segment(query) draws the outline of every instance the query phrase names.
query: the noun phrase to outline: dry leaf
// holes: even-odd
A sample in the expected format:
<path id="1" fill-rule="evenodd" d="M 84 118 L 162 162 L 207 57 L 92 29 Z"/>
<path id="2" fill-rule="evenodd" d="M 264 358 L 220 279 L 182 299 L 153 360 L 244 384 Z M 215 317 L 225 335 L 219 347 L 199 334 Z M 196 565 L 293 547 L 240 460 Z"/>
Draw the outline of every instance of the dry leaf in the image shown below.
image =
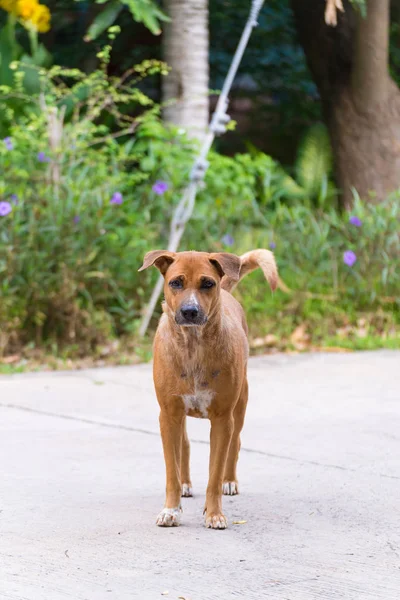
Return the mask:
<path id="1" fill-rule="evenodd" d="M 161 592 L 161 595 L 165 596 L 169 595 L 169 591 L 163 591 L 165 592 Z"/>
<path id="2" fill-rule="evenodd" d="M 341 0 L 326 0 L 325 19 L 326 24 L 332 26 L 337 26 L 337 10 L 344 12 L 343 4 Z"/>
<path id="3" fill-rule="evenodd" d="M 359 328 L 355 330 L 356 334 L 359 338 L 364 338 L 366 337 L 368 332 L 367 328 L 363 327 L 359 327 Z"/>
<path id="4" fill-rule="evenodd" d="M 240 520 L 236 521 L 233 521 L 233 524 L 245 524 L 248 522 L 245 520 Z"/>
<path id="5" fill-rule="evenodd" d="M 303 323 L 296 327 L 296 328 L 292 333 L 290 337 L 291 342 L 296 346 L 299 344 L 304 345 L 308 340 L 309 342 L 310 337 L 307 333 L 306 328 L 307 330 L 306 324 Z"/>
<path id="6" fill-rule="evenodd" d="M 10 355 L 0 359 L 0 362 L 4 364 L 11 364 L 19 361 L 20 357 L 20 355 Z"/>
<path id="7" fill-rule="evenodd" d="M 352 331 L 353 330 L 351 326 L 347 325 L 346 326 L 338 328 L 336 331 L 336 335 L 340 338 L 342 339 L 347 338 Z"/>
<path id="8" fill-rule="evenodd" d="M 250 345 L 252 349 L 268 346 L 268 347 L 273 346 L 277 343 L 278 339 L 275 335 L 271 334 L 269 334 L 264 337 L 254 338 L 256 339 L 252 340 Z"/>

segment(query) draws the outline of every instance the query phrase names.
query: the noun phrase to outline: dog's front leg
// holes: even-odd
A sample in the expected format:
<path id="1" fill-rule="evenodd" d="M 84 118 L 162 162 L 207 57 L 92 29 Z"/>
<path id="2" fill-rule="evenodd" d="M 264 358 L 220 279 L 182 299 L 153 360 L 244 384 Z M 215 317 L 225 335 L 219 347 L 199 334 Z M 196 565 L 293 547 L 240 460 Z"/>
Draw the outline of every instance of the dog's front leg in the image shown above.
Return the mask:
<path id="1" fill-rule="evenodd" d="M 211 417 L 210 450 L 209 479 L 206 495 L 206 527 L 216 529 L 225 529 L 227 526 L 227 521 L 222 512 L 222 487 L 228 452 L 234 427 L 233 414 L 231 412 Z"/>
<path id="2" fill-rule="evenodd" d="M 160 513 L 157 518 L 156 525 L 166 527 L 180 525 L 181 507 L 180 501 L 181 493 L 181 477 L 180 475 L 181 451 L 184 421 L 184 413 L 172 414 L 161 408 L 159 420 L 166 468 L 166 497 L 164 509 Z"/>

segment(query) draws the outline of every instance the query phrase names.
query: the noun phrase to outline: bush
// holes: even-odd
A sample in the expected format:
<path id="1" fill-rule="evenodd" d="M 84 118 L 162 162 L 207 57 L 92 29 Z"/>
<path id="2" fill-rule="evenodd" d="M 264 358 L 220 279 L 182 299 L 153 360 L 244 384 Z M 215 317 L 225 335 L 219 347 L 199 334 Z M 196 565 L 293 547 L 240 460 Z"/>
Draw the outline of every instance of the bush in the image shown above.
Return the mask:
<path id="1" fill-rule="evenodd" d="M 350 347 L 365 347 L 371 336 L 375 336 L 374 347 L 385 345 L 385 338 L 395 338 L 399 347 L 398 325 L 400 314 L 400 273 L 398 269 L 399 233 L 398 225 L 400 213 L 399 194 L 395 194 L 379 205 L 364 204 L 357 198 L 351 214 L 340 215 L 332 209 L 326 212 L 316 212 L 304 206 L 288 207 L 283 205 L 273 214 L 264 229 L 257 229 L 247 232 L 241 228 L 231 236 L 239 241 L 232 248 L 239 254 L 253 246 L 273 247 L 282 279 L 290 290 L 279 291 L 271 298 L 260 272 L 245 280 L 238 290 L 238 294 L 246 309 L 251 312 L 251 330 L 254 337 L 277 331 L 282 337 L 285 346 L 296 327 L 301 325 L 307 332 L 302 340 L 315 345 L 343 345 L 343 338 L 350 338 Z"/>
<path id="2" fill-rule="evenodd" d="M 150 166 L 162 149 L 169 152 L 169 161 L 176 161 L 176 152 L 186 157 L 191 146 L 186 139 L 162 128 L 157 121 L 158 108 L 132 84 L 119 80 L 109 80 L 103 70 L 87 77 L 78 71 L 63 71 L 55 67 L 47 74 L 42 73 L 42 95 L 29 115 L 14 122 L 12 110 L 8 115 L 10 122 L 9 136 L 0 142 L 0 168 L 3 175 L 0 181 L 0 310 L 1 346 L 9 349 L 31 341 L 41 345 L 45 340 L 81 344 L 83 353 L 103 339 L 124 332 L 131 332 L 140 309 L 142 290 L 136 277 L 137 266 L 148 247 L 156 244 L 165 225 L 164 218 L 153 218 L 161 210 L 161 196 L 152 190 L 155 171 L 167 174 L 168 167 Z M 142 76 L 147 71 L 160 71 L 159 64 L 149 63 L 134 70 Z M 177 187 L 185 172 L 179 171 L 176 177 L 167 177 Z M 138 115 L 135 119 L 125 115 L 126 105 Z M 140 126 L 140 131 L 134 140 L 131 133 Z M 76 83 L 69 87 L 64 84 L 66 78 Z M 151 133 L 152 141 L 146 141 Z"/>
<path id="3" fill-rule="evenodd" d="M 140 92 L 135 81 L 109 79 L 103 69 L 87 76 L 79 72 L 54 68 L 47 74 L 41 73 L 42 95 L 28 115 L 15 121 L 9 112 L 10 135 L 0 143 L 0 268 L 0 352 L 9 353 L 27 344 L 75 347 L 78 354 L 90 354 L 97 345 L 116 336 L 135 334 L 142 310 L 158 272 L 136 273 L 146 250 L 167 245 L 170 217 L 190 174 L 195 146 L 181 132 L 163 127 L 158 118 L 159 108 Z M 313 209 L 311 203 L 296 204 L 283 191 L 281 168 L 269 157 L 259 152 L 228 158 L 211 152 L 205 186 L 199 194 L 195 212 L 182 241 L 181 248 L 233 251 L 239 254 L 253 247 L 274 247 L 282 278 L 293 292 L 271 295 L 260 273 L 244 280 L 237 293 L 247 309 L 252 335 L 257 336 L 276 330 L 283 337 L 304 321 L 317 339 L 327 337 L 320 327 L 327 313 L 336 327 L 357 320 L 362 311 L 385 312 L 384 325 L 391 329 L 398 318 L 399 273 L 395 269 L 399 246 L 398 228 L 399 206 L 397 196 L 378 206 L 364 205 L 357 199 L 353 214 L 362 224 L 332 210 Z M 148 63 L 136 66 L 135 77 L 162 70 L 162 64 Z M 344 265 L 344 252 L 356 253 L 355 265 Z"/>

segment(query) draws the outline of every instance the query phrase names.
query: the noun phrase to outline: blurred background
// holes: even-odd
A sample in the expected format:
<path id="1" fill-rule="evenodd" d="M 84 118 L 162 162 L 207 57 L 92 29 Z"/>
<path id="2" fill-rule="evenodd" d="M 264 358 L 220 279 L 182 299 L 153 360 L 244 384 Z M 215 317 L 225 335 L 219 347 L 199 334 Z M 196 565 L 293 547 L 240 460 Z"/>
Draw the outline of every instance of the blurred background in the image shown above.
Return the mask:
<path id="1" fill-rule="evenodd" d="M 181 197 L 252 4 L 243 0 L 120 0 L 76 1 L 0 0 L 0 373 L 39 367 L 51 368 L 147 360 L 160 308 L 159 303 L 145 340 L 137 334 L 141 319 L 157 277 L 157 271 L 137 273 L 147 250 L 166 247 L 171 216 Z M 399 253 L 400 141 L 400 1 L 394 0 L 343 1 L 335 0 L 266 0 L 231 91 L 228 132 L 216 139 L 209 157 L 210 165 L 179 248 L 240 253 L 255 247 L 271 248 L 275 254 L 282 282 L 273 296 L 260 272 L 249 276 L 235 293 L 248 313 L 252 352 L 321 350 L 341 351 L 400 346 L 399 321 L 400 285 Z"/>

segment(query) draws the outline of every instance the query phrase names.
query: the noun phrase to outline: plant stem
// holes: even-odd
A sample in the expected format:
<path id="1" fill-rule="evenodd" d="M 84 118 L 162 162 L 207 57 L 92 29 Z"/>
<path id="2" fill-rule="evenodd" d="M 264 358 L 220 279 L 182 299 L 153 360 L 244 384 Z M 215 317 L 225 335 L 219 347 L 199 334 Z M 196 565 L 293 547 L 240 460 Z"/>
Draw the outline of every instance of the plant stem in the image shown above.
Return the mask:
<path id="1" fill-rule="evenodd" d="M 37 53 L 38 47 L 38 37 L 37 32 L 34 28 L 29 27 L 28 31 L 29 35 L 31 50 L 31 54 L 33 57 Z"/>

